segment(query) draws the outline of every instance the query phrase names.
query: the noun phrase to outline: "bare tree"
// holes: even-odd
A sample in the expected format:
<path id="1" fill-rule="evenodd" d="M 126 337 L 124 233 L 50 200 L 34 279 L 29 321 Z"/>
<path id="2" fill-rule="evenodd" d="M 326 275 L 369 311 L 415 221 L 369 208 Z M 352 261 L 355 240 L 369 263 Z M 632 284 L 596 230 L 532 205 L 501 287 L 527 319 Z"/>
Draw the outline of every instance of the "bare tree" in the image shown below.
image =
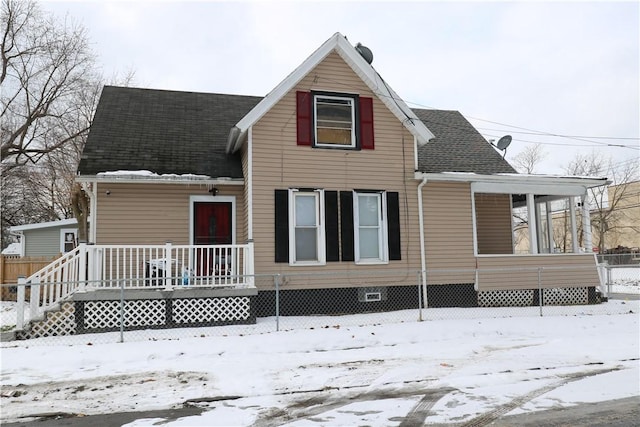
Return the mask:
<path id="1" fill-rule="evenodd" d="M 517 170 L 521 173 L 532 174 L 536 173 L 535 168 L 546 158 L 547 154 L 540 143 L 526 146 L 519 154 L 511 158 L 510 162 L 514 167 Z"/>
<path id="2" fill-rule="evenodd" d="M 78 114 L 77 107 L 72 101 L 86 89 L 87 83 L 96 79 L 94 56 L 89 48 L 88 39 L 84 28 L 67 20 L 58 23 L 53 16 L 44 14 L 35 2 L 25 1 L 3 0 L 1 14 L 2 25 L 0 85 L 2 93 L 0 99 L 2 130 L 0 152 L 4 175 L 13 168 L 30 162 L 35 163 L 45 154 L 63 146 L 87 132 L 87 128 L 69 128 L 68 119 Z"/>
<path id="3" fill-rule="evenodd" d="M 593 152 L 589 154 L 578 154 L 567 166 L 565 170 L 568 174 L 580 176 L 597 176 L 606 177 L 613 182 L 608 188 L 600 187 L 589 189 L 587 193 L 590 212 L 592 230 L 600 253 L 607 249 L 607 237 L 617 231 L 627 223 L 626 218 L 629 214 L 629 210 L 621 208 L 625 200 L 630 196 L 631 184 L 639 179 L 639 167 L 637 161 L 625 161 L 615 164 L 611 159 Z M 578 227 L 579 235 L 579 244 L 583 247 L 583 231 L 581 222 Z M 640 226 L 635 225 L 636 232 L 640 232 Z"/>
<path id="4" fill-rule="evenodd" d="M 60 20 L 42 11 L 35 1 L 2 0 L 0 15 L 0 121 L 0 168 L 2 203 L 2 235 L 4 247 L 7 226 L 66 218 L 75 214 L 81 223 L 88 215 L 86 196 L 74 182 L 77 167 L 104 80 L 97 71 L 96 60 L 90 48 L 86 29 L 67 18 Z M 79 223 L 80 239 L 86 239 L 86 224 Z M 134 74 L 130 73 L 122 80 L 128 85 Z"/>

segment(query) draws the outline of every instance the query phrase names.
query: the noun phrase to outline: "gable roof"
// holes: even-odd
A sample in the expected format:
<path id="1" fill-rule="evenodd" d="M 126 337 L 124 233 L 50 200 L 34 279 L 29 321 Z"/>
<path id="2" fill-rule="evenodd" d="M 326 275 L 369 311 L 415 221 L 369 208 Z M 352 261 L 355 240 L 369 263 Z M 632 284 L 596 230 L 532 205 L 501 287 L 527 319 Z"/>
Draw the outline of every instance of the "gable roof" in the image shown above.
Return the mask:
<path id="1" fill-rule="evenodd" d="M 337 52 L 352 69 L 389 109 L 417 139 L 419 144 L 424 144 L 434 137 L 431 132 L 423 123 L 418 120 L 414 113 L 394 91 L 383 80 L 374 69 L 347 40 L 343 35 L 337 32 L 324 43 L 278 85 L 245 116 L 237 122 L 229 134 L 227 152 L 232 153 L 237 151 L 245 141 L 248 129 L 299 83 L 304 77 L 333 51 Z"/>
<path id="2" fill-rule="evenodd" d="M 212 177 L 243 178 L 240 155 L 228 155 L 225 149 L 229 129 L 260 101 L 260 97 L 144 89 L 124 87 L 104 86 L 78 169 L 80 175 L 97 175 L 102 172 L 147 170 L 158 175 L 169 174 L 191 174 Z"/>
<path id="3" fill-rule="evenodd" d="M 480 174 L 517 173 L 513 167 L 506 161 L 464 117 L 459 111 L 415 109 L 415 113 L 426 126 L 434 133 L 435 137 L 428 144 L 418 147 L 418 171 L 428 173 L 451 172 L 470 172 Z"/>
<path id="4" fill-rule="evenodd" d="M 206 93 L 185 92 L 106 86 L 103 90 L 79 167 L 79 175 L 96 175 L 111 176 L 104 172 L 146 170 L 156 174 L 194 174 L 214 178 L 225 177 L 242 179 L 242 172 L 240 154 L 226 154 L 227 133 L 233 125 L 264 98 L 257 97 Z M 411 112 L 432 131 L 435 137 L 429 143 L 418 147 L 418 171 L 427 173 L 450 172 L 471 172 L 480 174 L 515 173 L 515 171 L 459 112 L 453 111 L 415 109 Z"/>

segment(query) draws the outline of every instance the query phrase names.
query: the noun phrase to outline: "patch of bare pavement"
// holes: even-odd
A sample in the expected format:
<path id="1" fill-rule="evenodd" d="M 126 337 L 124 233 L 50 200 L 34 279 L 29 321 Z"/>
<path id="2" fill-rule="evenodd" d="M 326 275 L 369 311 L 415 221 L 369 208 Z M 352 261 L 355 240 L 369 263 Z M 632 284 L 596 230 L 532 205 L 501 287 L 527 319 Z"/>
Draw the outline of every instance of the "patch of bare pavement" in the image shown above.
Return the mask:
<path id="1" fill-rule="evenodd" d="M 463 427 L 476 426 L 507 427 L 598 427 L 602 426 L 613 427 L 638 427 L 640 419 L 640 396 L 593 403 L 585 403 L 570 407 L 566 407 L 507 416 L 496 413 L 502 410 L 490 412 L 463 423 L 451 423 L 433 424 L 426 421 L 429 409 L 435 401 L 445 393 L 434 391 L 426 395 L 404 419 L 389 420 L 395 424 L 399 422 L 399 427 Z M 164 420 L 150 425 L 161 425 L 169 421 L 200 414 L 207 409 L 193 406 L 172 409 L 85 416 L 77 416 L 73 414 L 50 414 L 46 417 L 21 423 L 2 424 L 7 427 L 87 427 L 91 426 L 118 427 L 136 420 L 147 419 L 160 419 Z M 269 420 L 264 419 L 253 425 L 282 425 L 282 419 L 277 415 Z M 329 405 L 334 406 L 336 401 Z"/>

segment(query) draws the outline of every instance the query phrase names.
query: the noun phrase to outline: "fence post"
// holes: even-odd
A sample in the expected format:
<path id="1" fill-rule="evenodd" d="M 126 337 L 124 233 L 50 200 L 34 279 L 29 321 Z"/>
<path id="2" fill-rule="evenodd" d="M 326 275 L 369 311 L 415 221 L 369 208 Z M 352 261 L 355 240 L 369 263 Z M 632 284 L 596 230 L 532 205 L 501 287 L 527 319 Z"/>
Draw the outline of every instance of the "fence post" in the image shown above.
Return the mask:
<path id="1" fill-rule="evenodd" d="M 611 293 L 611 266 L 608 265 L 608 263 L 605 264 L 606 277 L 606 281 L 607 297 L 609 297 Z"/>
<path id="2" fill-rule="evenodd" d="M 16 329 L 22 330 L 24 326 L 24 308 L 25 298 L 26 276 L 18 276 L 17 294 L 17 298 Z"/>
<path id="3" fill-rule="evenodd" d="M 539 301 L 539 305 L 540 317 L 543 317 L 543 294 L 542 285 L 541 281 L 542 267 L 538 267 L 538 281 Z"/>
<path id="4" fill-rule="evenodd" d="M 40 301 L 40 280 L 37 276 L 31 283 L 30 292 L 30 316 L 33 320 L 38 314 L 38 310 Z"/>
<path id="5" fill-rule="evenodd" d="M 276 331 L 279 331 L 279 290 L 280 274 L 276 274 L 274 277 L 275 291 L 275 308 L 276 314 L 275 312 L 276 322 Z"/>

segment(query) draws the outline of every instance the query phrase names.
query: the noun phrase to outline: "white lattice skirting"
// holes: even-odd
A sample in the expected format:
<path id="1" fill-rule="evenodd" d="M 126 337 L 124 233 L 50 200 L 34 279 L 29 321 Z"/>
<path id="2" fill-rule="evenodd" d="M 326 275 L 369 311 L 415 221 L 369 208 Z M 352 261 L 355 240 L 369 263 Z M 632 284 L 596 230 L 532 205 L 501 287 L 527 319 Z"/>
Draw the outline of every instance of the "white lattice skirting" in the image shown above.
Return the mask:
<path id="1" fill-rule="evenodd" d="M 82 332 L 120 329 L 122 318 L 125 329 L 155 328 L 190 326 L 201 326 L 221 324 L 244 323 L 252 323 L 251 298 L 246 296 L 223 297 L 124 300 L 124 310 L 119 300 L 85 301 L 81 328 Z"/>
<path id="2" fill-rule="evenodd" d="M 482 291 L 478 292 L 478 305 L 481 307 L 491 307 L 528 306 L 540 304 L 536 299 L 534 302 L 535 290 L 494 290 L 492 291 Z M 550 288 L 542 290 L 542 305 L 575 305 L 588 304 L 588 287 L 565 287 L 563 288 Z"/>
<path id="3" fill-rule="evenodd" d="M 121 310 L 121 301 L 87 301 L 84 305 L 84 329 L 114 329 L 120 327 L 122 316 L 124 319 L 124 327 L 127 328 L 145 326 L 156 326 L 166 323 L 166 304 L 165 300 L 142 300 L 124 301 L 124 310 Z"/>
<path id="4" fill-rule="evenodd" d="M 494 290 L 492 291 L 482 291 L 478 292 L 478 305 L 481 307 L 513 307 L 530 306 L 533 304 L 534 290 Z"/>
<path id="5" fill-rule="evenodd" d="M 208 298 L 186 299 L 179 299 L 173 300 L 173 322 L 177 324 L 207 322 L 226 322 L 247 320 L 250 319 L 250 297 L 228 297 L 226 298 Z"/>
<path id="6" fill-rule="evenodd" d="M 63 302 L 59 311 L 51 311 L 47 313 L 45 319 L 37 322 L 32 322 L 27 329 L 16 334 L 17 339 L 29 339 L 53 336 L 71 335 L 76 333 L 75 310 L 75 306 L 73 302 Z"/>

